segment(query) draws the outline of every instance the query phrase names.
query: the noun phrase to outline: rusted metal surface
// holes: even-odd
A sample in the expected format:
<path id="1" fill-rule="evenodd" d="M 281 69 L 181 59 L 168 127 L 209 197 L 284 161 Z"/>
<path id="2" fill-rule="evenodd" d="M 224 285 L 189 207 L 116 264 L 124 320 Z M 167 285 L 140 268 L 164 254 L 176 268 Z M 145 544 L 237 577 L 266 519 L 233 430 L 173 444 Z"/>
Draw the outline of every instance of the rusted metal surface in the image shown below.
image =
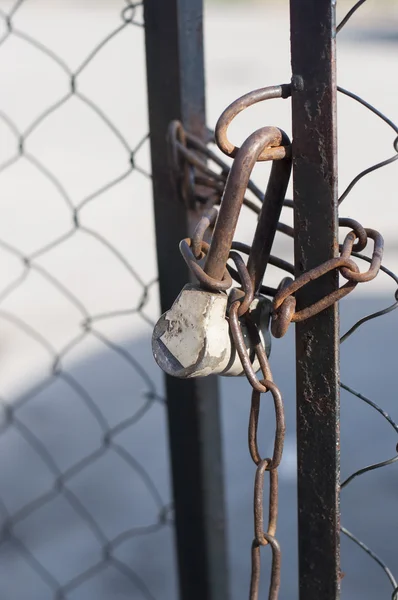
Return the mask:
<path id="1" fill-rule="evenodd" d="M 223 291 L 227 290 L 231 287 L 232 281 L 228 271 L 224 268 L 220 279 L 213 277 L 204 271 L 204 270 L 200 264 L 196 259 L 192 249 L 191 248 L 192 242 L 191 238 L 186 238 L 180 242 L 180 251 L 185 261 L 196 278 L 204 288 L 213 291 Z M 204 241 L 202 241 L 202 255 L 207 255 L 211 246 Z"/>
<path id="2" fill-rule="evenodd" d="M 205 234 L 209 227 L 213 226 L 218 214 L 217 210 L 214 207 L 209 210 L 209 212 L 204 214 L 199 221 L 192 237 L 192 249 L 195 259 L 199 260 L 202 256 L 202 243 L 204 239 Z"/>
<path id="3" fill-rule="evenodd" d="M 352 251 L 356 252 L 360 252 L 366 248 L 367 242 L 367 235 L 365 230 L 361 224 L 357 221 L 353 219 L 349 218 L 339 218 L 339 227 L 347 227 L 351 229 L 355 234 L 358 240 L 359 241 L 352 246 Z M 340 246 L 340 250 L 343 248 Z"/>
<path id="4" fill-rule="evenodd" d="M 179 185 L 186 188 L 185 170 L 189 168 L 191 192 L 197 197 L 199 186 L 205 188 L 201 197 L 221 204 L 218 214 L 215 208 L 203 214 L 191 238 L 182 239 L 180 249 L 187 264 L 199 283 L 199 290 L 208 290 L 227 304 L 226 317 L 234 350 L 252 390 L 248 437 L 250 454 L 256 466 L 253 506 L 254 510 L 254 532 L 249 600 L 258 600 L 260 581 L 260 548 L 268 545 L 273 553 L 268 599 L 278 599 L 281 580 L 281 550 L 276 538 L 278 510 L 278 467 L 282 458 L 285 429 L 283 402 L 280 392 L 273 380 L 268 360 L 269 350 L 253 306 L 261 307 L 266 295 L 273 296 L 272 332 L 276 338 L 283 336 L 291 322 L 298 323 L 297 345 L 298 363 L 299 521 L 305 541 L 300 538 L 300 598 L 338 599 L 340 576 L 339 568 L 338 439 L 338 335 L 336 307 L 338 301 L 352 291 L 358 283 L 372 280 L 382 267 L 383 239 L 379 233 L 350 218 L 337 218 L 333 65 L 328 63 L 330 71 L 322 72 L 323 66 L 317 64 L 315 74 L 308 67 L 301 69 L 305 76 L 294 74 L 292 86 L 275 86 L 250 93 L 231 104 L 219 119 L 215 136 L 220 148 L 235 159 L 230 169 L 201 142 L 175 124 L 170 127 L 173 162 L 180 166 Z M 293 114 L 297 136 L 292 154 L 289 139 L 278 127 L 264 127 L 251 134 L 239 148 L 231 144 L 227 136 L 228 126 L 239 112 L 257 102 L 274 97 L 287 97 L 291 90 L 300 95 L 293 103 Z M 273 458 L 261 458 L 257 437 L 261 393 L 273 395 L 276 424 Z M 260 216 L 251 246 L 233 240 L 241 208 L 245 204 Z M 295 267 L 271 253 L 276 230 L 295 238 Z M 249 179 L 255 163 L 270 159 L 274 160 L 265 197 Z M 276 290 L 262 284 L 268 262 L 297 278 L 284 277 Z M 278 221 L 283 204 L 295 210 L 295 228 Z M 295 169 L 294 201 L 284 199 L 290 175 L 292 155 Z M 264 532 L 264 482 L 268 470 L 270 487 L 267 526 Z M 328 51 L 332 53 L 332 42 L 316 22 L 312 27 L 319 37 L 318 47 L 327 42 Z M 371 267 L 362 274 L 354 259 L 354 255 L 369 261 Z M 358 253 L 366 248 L 369 238 L 374 242 L 373 256 L 369 259 Z M 323 0 L 323 6 L 317 5 L 318 17 L 324 18 L 331 6 Z M 244 196 L 249 188 L 262 203 L 261 208 Z M 316 84 L 321 69 L 325 92 L 320 98 Z M 340 247 L 337 236 L 339 227 L 350 229 Z M 295 47 L 293 64 L 301 65 L 304 55 Z M 222 170 L 218 173 L 204 162 L 210 159 Z M 339 272 L 349 281 L 338 288 Z M 297 119 L 304 112 L 308 122 L 297 124 Z M 292 0 L 293 26 L 298 9 Z M 240 285 L 230 290 L 233 277 Z M 214 372 L 223 372 L 216 363 Z M 185 319 L 188 315 L 181 315 L 181 328 Z M 232 259 L 235 269 L 226 263 Z M 293 47 L 298 43 L 293 34 Z M 200 159 L 193 150 L 200 150 Z M 248 256 L 247 265 L 242 255 Z"/>
<path id="5" fill-rule="evenodd" d="M 270 176 L 258 222 L 249 256 L 247 268 L 255 290 L 259 290 L 268 264 L 276 232 L 278 229 L 279 220 L 290 177 L 291 169 L 291 159 L 288 154 L 284 159 L 273 162 Z M 290 142 L 287 136 L 283 136 L 282 143 L 287 146 Z"/>
<path id="6" fill-rule="evenodd" d="M 282 457 L 283 447 L 285 432 L 285 424 L 282 397 L 280 392 L 271 379 L 267 379 L 262 382 L 265 389 L 270 391 L 273 397 L 276 419 L 276 429 L 274 443 L 274 447 L 272 459 L 266 459 L 268 463 L 266 470 L 276 469 L 280 464 Z M 258 465 L 263 461 L 259 453 L 258 446 L 257 435 L 260 404 L 260 392 L 253 389 L 252 397 L 252 401 L 249 426 L 249 448 L 252 460 Z M 271 512 L 275 512 L 275 507 L 271 506 Z M 257 525 L 255 529 L 257 532 Z"/>
<path id="7" fill-rule="evenodd" d="M 300 322 L 315 316 L 343 298 L 351 292 L 359 282 L 367 282 L 373 280 L 379 272 L 383 254 L 384 241 L 380 233 L 372 229 L 365 229 L 357 222 L 351 219 L 340 219 L 339 223 L 347 227 L 354 226 L 356 231 L 352 230 L 347 234 L 341 250 L 341 256 L 333 258 L 306 272 L 293 281 L 288 282 L 280 288 L 274 298 L 273 307 L 272 333 L 276 337 L 282 337 L 287 331 L 290 322 Z M 341 274 L 348 280 L 346 284 L 317 301 L 310 306 L 296 311 L 296 302 L 294 294 L 304 286 L 332 271 L 338 268 Z M 368 237 L 374 240 L 374 247 L 369 270 L 361 274 L 355 262 L 350 258 L 354 248 L 364 249 L 367 244 Z M 358 237 L 358 243 L 354 242 Z"/>
<path id="8" fill-rule="evenodd" d="M 254 287 L 247 268 L 242 257 L 236 251 L 230 250 L 229 258 L 234 261 L 242 288 L 243 300 L 239 303 L 239 307 L 237 313 L 239 317 L 246 313 L 249 309 L 254 297 Z M 240 291 L 235 287 L 231 292 L 229 296 L 231 302 L 233 293 L 235 292 L 234 298 L 239 294 L 235 293 Z"/>
<path id="9" fill-rule="evenodd" d="M 265 148 L 274 147 L 280 147 L 282 143 L 287 137 L 282 131 L 274 127 L 265 127 L 258 130 L 249 136 L 237 153 L 226 184 L 209 251 L 205 263 L 204 270 L 210 276 L 216 279 L 221 279 L 224 273 L 244 197 L 253 168 Z M 276 187 L 279 192 L 281 185 L 271 182 L 271 188 Z M 283 196 L 280 204 L 282 208 Z M 278 213 L 277 222 L 279 217 Z"/>
<path id="10" fill-rule="evenodd" d="M 367 228 L 365 232 L 368 238 L 372 239 L 374 243 L 374 247 L 372 255 L 370 267 L 365 273 L 360 273 L 356 271 L 352 272 L 350 266 L 341 268 L 341 274 L 350 281 L 357 282 L 368 282 L 374 279 L 379 272 L 381 266 L 384 247 L 384 241 L 382 235 L 377 231 L 373 229 Z M 345 257 L 351 255 L 352 249 L 347 243 L 343 246 L 342 257 Z"/>
<path id="11" fill-rule="evenodd" d="M 260 573 L 260 550 L 262 546 L 270 546 L 272 553 L 272 564 L 269 588 L 269 600 L 277 600 L 281 581 L 281 551 L 276 536 L 278 509 L 278 478 L 277 469 L 281 462 L 285 435 L 285 424 L 283 402 L 280 391 L 273 381 L 270 367 L 263 347 L 258 341 L 258 336 L 252 323 L 248 322 L 249 331 L 253 337 L 255 350 L 260 362 L 263 379 L 258 380 L 245 347 L 240 323 L 238 316 L 240 301 L 238 300 L 231 304 L 229 312 L 229 323 L 234 342 L 240 357 L 247 378 L 253 389 L 249 421 L 248 435 L 249 449 L 251 457 L 256 466 L 253 501 L 254 517 L 254 537 L 251 554 L 252 560 L 249 599 L 255 600 L 259 599 Z M 259 453 L 258 436 L 258 424 L 260 405 L 260 395 L 270 392 L 273 398 L 276 422 L 273 454 L 271 458 L 262 458 Z M 268 528 L 264 532 L 264 480 L 266 471 L 270 474 L 270 488 L 268 504 Z"/>
<path id="12" fill-rule="evenodd" d="M 226 108 L 218 120 L 215 131 L 215 137 L 218 145 L 222 152 L 228 156 L 235 158 L 240 148 L 230 142 L 227 135 L 229 126 L 235 117 L 242 111 L 259 102 L 271 99 L 280 98 L 288 98 L 291 94 L 291 88 L 288 83 L 283 85 L 271 86 L 252 91 L 237 99 Z M 290 148 L 282 144 L 282 140 L 279 144 L 275 144 L 276 147 L 264 147 L 259 154 L 257 158 L 258 161 L 280 160 L 290 153 Z"/>
<path id="13" fill-rule="evenodd" d="M 297 434 L 298 469 L 299 600 L 337 600 L 340 596 L 340 514 L 339 491 L 340 464 L 339 411 L 339 322 L 337 303 L 296 326 Z M 296 277 L 336 257 L 338 248 L 337 193 L 337 160 L 335 54 L 335 0 L 290 0 L 292 80 L 293 170 Z M 313 305 L 338 290 L 338 272 L 334 269 L 297 291 L 296 296 L 298 310 Z"/>

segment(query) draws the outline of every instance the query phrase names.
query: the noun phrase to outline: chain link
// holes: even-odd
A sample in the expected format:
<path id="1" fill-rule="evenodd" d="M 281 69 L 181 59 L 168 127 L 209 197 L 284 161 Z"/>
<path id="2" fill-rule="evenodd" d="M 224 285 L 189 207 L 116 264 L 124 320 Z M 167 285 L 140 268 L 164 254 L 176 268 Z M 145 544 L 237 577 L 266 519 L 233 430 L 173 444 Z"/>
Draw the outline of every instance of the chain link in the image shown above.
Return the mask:
<path id="1" fill-rule="evenodd" d="M 384 240 L 380 233 L 372 229 L 364 229 L 356 222 L 356 229 L 360 231 L 357 244 L 354 243 L 357 238 L 356 230 L 351 231 L 347 234 L 341 249 L 341 256 L 327 261 L 315 268 L 308 271 L 296 279 L 280 287 L 274 299 L 274 305 L 273 320 L 271 330 L 275 337 L 282 337 L 286 332 L 290 323 L 303 321 L 317 314 L 335 303 L 351 292 L 358 283 L 369 282 L 376 277 L 380 269 L 383 254 Z M 336 291 L 326 296 L 309 307 L 295 311 L 296 303 L 293 294 L 306 285 L 336 268 L 348 282 Z M 354 247 L 363 247 L 363 243 L 367 244 L 368 237 L 374 241 L 374 247 L 369 269 L 362 274 L 351 258 Z M 352 220 L 344 220 L 345 225 Z M 363 232 L 366 237 L 366 243 L 363 237 Z"/>

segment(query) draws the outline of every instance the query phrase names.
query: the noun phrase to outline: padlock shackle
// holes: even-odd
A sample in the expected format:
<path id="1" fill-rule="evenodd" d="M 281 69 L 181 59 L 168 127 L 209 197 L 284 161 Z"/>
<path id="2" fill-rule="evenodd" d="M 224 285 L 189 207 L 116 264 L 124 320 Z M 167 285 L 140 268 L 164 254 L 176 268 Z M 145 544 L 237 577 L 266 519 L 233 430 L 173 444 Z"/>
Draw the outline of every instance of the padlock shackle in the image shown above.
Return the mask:
<path id="1" fill-rule="evenodd" d="M 285 133 L 276 127 L 264 127 L 251 134 L 237 151 L 226 184 L 209 251 L 205 262 L 204 271 L 213 278 L 221 280 L 225 270 L 244 197 L 254 166 L 266 148 L 281 148 L 280 159 L 274 162 L 254 240 L 255 249 L 259 256 L 255 255 L 251 252 L 250 268 L 252 280 L 257 290 L 259 282 L 264 273 L 274 237 L 290 175 L 291 165 L 290 152 L 283 146 L 289 143 L 289 139 Z"/>

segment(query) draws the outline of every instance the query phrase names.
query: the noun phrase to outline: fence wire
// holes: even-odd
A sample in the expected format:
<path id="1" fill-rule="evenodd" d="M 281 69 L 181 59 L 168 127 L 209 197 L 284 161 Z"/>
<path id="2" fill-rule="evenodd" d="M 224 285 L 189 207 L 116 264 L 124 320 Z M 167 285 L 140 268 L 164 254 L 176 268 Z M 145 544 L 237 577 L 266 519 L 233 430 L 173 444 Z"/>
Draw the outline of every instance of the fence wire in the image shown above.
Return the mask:
<path id="1" fill-rule="evenodd" d="M 358 174 L 350 183 L 339 199 L 339 205 L 343 202 L 357 183 L 365 176 L 398 160 L 398 127 L 387 117 L 376 108 L 354 93 L 338 86 L 338 91 L 359 103 L 373 113 L 390 127 L 396 135 L 392 145 L 395 152 L 393 156 L 367 168 Z M 384 560 L 375 553 L 368 545 L 368 541 L 364 542 L 347 528 L 342 525 L 341 532 L 351 540 L 360 548 L 378 565 L 382 568 L 392 587 L 392 600 L 396 600 L 398 596 L 398 584 L 396 578 Z M 381 317 L 395 311 L 398 307 L 398 287 L 393 294 L 394 302 L 386 308 L 360 318 L 340 339 L 342 344 L 357 332 L 359 328 L 370 321 Z M 348 384 L 341 382 L 340 387 L 378 412 L 393 429 L 396 435 L 398 432 L 398 424 L 379 404 Z M 348 476 L 341 484 L 342 493 L 350 484 L 354 485 L 357 478 L 372 471 L 394 464 L 398 461 L 398 443 L 395 448 L 395 453 L 393 457 L 389 457 L 384 460 L 365 466 Z M 337 27 L 337 34 L 343 29 L 361 6 L 365 4 L 366 0 L 359 0 L 352 7 Z M 383 265 L 381 271 L 392 279 L 394 283 L 398 286 L 398 276 Z M 369 258 L 357 253 L 352 253 L 356 257 L 371 263 Z M 342 518 L 344 523 L 344 512 Z"/>
<path id="2" fill-rule="evenodd" d="M 124 31 L 133 37 L 143 27 L 141 2 L 116 3 L 112 9 L 120 22 L 87 51 L 77 68 L 71 69 L 61 56 L 21 25 L 26 8 L 36 9 L 30 0 L 19 0 L 6 10 L 0 9 L 1 24 L 4 32 L 0 40 L 0 61 L 7 61 L 7 50 L 16 40 L 56 69 L 66 85 L 67 92 L 55 100 L 51 82 L 56 78 L 49 70 L 45 91 L 50 99 L 35 118 L 24 128 L 0 106 L 0 121 L 12 136 L 14 149 L 0 164 L 0 183 L 18 164 L 28 164 L 52 188 L 51 201 L 64 215 L 63 232 L 55 236 L 51 219 L 46 224 L 46 214 L 38 215 L 45 225 L 45 242 L 30 252 L 13 244 L 9 239 L 0 239 L 2 256 L 14 257 L 17 271 L 0 293 L 0 320 L 32 341 L 31 355 L 44 352 L 46 376 L 16 397 L 9 391 L 2 394 L 3 415 L 0 434 L 7 462 L 12 465 L 11 490 L 3 482 L 0 509 L 2 524 L 0 543 L 0 570 L 7 569 L 12 581 L 12 562 L 23 563 L 33 572 L 14 578 L 7 592 L 4 576 L 2 598 L 17 598 L 21 578 L 26 580 L 25 598 L 80 598 L 79 589 L 84 590 L 83 597 L 113 597 L 124 591 L 128 597 L 155 600 L 154 590 L 165 584 L 151 580 L 150 556 L 140 557 L 136 568 L 132 541 L 148 537 L 149 548 L 158 533 L 171 528 L 168 493 L 160 490 L 144 458 L 137 458 L 129 440 L 134 439 L 152 412 L 157 418 L 157 406 L 162 413 L 164 401 L 146 367 L 139 348 L 134 353 L 108 325 L 120 321 L 119 331 L 133 332 L 138 318 L 149 330 L 152 323 L 147 308 L 154 292 L 155 278 L 147 275 L 120 250 L 117 243 L 89 224 L 83 210 L 95 205 L 108 192 L 114 193 L 129 178 L 132 202 L 137 178 L 150 179 L 143 153 L 148 152 L 148 135 L 140 135 L 133 144 L 95 98 L 81 91 L 82 76 Z M 78 199 L 68 191 L 69 184 L 30 147 L 30 140 L 42 132 L 51 147 L 56 131 L 51 118 L 73 101 L 81 103 L 91 113 L 99 127 L 106 127 L 114 149 L 116 142 L 121 152 L 119 174 Z M 57 261 L 82 235 L 95 241 L 104 252 L 88 256 L 75 256 L 76 276 L 79 280 L 79 262 L 88 260 L 93 269 L 106 253 L 119 265 L 133 282 L 133 293 L 126 294 L 123 285 L 120 291 L 121 301 L 104 311 L 94 312 L 65 281 L 61 266 L 57 272 Z M 62 297 L 73 314 L 77 313 L 75 327 L 70 327 L 62 344 L 51 342 L 52 336 L 13 310 L 9 300 L 20 294 L 25 305 L 31 302 L 29 282 L 34 275 L 39 277 L 43 299 L 49 288 Z M 92 376 L 90 385 L 70 365 L 88 339 L 97 342 L 96 347 L 114 367 L 109 370 L 109 387 L 102 392 L 101 366 Z M 121 369 L 132 373 L 126 406 L 120 409 L 118 381 Z M 148 439 L 145 454 L 159 453 L 160 464 L 164 463 L 165 453 L 161 445 L 150 451 Z M 148 506 L 147 514 L 141 519 L 135 513 L 137 502 Z M 55 272 L 42 259 L 54 255 Z M 58 536 L 60 527 L 64 527 L 62 536 L 69 541 L 69 551 Z M 62 400 L 57 422 L 53 423 L 55 408 Z M 67 112 L 68 128 L 78 127 Z M 108 521 L 118 520 L 124 525 L 111 528 Z M 74 45 L 76 34 L 69 30 L 69 44 Z M 35 202 L 40 192 L 32 189 L 31 202 Z M 133 69 L 135 58 L 130 56 L 126 67 Z M 101 513 L 101 501 L 112 503 Z M 34 548 L 38 537 L 46 548 Z M 81 159 L 76 135 L 76 161 Z M 102 72 L 101 77 L 105 85 L 110 73 Z M 81 433 L 93 440 L 82 444 Z M 101 165 L 98 165 L 98 181 L 102 181 Z M 61 457 L 56 442 L 65 450 Z M 106 405 L 97 398 L 106 395 Z M 35 474 L 28 474 L 39 463 Z M 136 93 L 143 87 L 140 80 Z M 32 496 L 21 502 L 21 496 Z M 65 557 L 69 553 L 71 567 Z M 125 493 L 125 501 L 118 500 Z"/>

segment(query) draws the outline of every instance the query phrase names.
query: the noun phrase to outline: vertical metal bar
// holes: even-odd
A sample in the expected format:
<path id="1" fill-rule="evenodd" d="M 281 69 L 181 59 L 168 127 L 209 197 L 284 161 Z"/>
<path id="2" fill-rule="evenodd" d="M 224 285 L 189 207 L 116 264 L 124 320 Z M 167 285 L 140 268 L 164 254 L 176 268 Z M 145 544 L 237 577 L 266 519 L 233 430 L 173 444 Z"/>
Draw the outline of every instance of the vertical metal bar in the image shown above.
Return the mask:
<path id="1" fill-rule="evenodd" d="M 338 311 L 335 305 L 296 327 L 297 382 L 298 511 L 299 531 L 299 571 L 301 600 L 336 600 L 340 597 L 339 528 L 339 328 Z M 290 0 L 291 22 L 293 146 L 294 209 L 295 213 L 295 254 L 296 276 L 335 256 L 338 251 L 337 190 L 336 90 L 335 73 L 335 0 Z M 297 292 L 298 308 L 310 305 L 338 287 L 337 273 L 331 273 Z"/>
<path id="2" fill-rule="evenodd" d="M 202 7 L 202 0 L 145 0 L 144 8 L 146 43 L 148 98 L 158 268 L 162 311 L 168 310 L 190 276 L 178 250 L 178 242 L 188 235 L 200 215 L 188 210 L 175 195 L 169 173 L 166 139 L 168 124 L 178 118 L 189 131 L 204 138 L 205 130 L 205 104 Z M 180 595 L 183 600 L 226 600 L 228 596 L 223 481 L 218 390 L 216 378 L 182 380 L 166 377 L 168 420 L 180 589 Z"/>

